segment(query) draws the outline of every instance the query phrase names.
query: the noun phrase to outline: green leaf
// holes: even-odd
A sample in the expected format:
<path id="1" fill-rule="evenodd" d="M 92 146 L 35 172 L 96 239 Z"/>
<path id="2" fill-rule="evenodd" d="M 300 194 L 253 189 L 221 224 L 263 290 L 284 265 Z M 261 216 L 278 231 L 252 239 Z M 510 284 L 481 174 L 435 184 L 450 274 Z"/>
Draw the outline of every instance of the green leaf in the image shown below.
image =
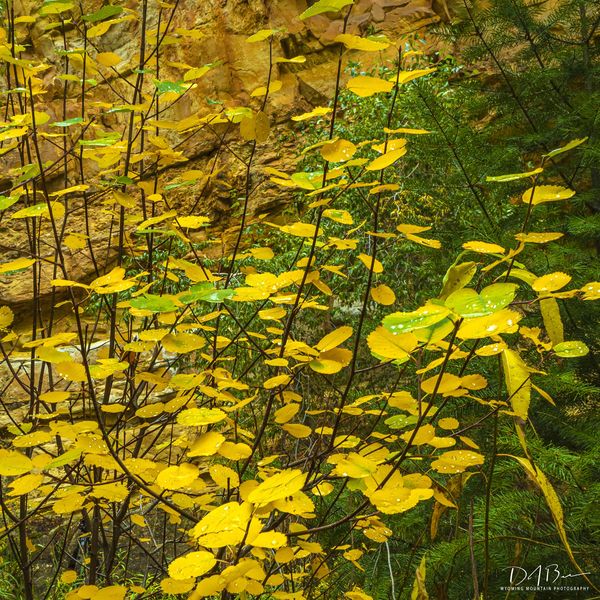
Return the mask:
<path id="1" fill-rule="evenodd" d="M 212 303 L 219 303 L 228 298 L 232 297 L 235 293 L 235 291 L 231 289 L 216 289 L 213 284 L 206 282 L 208 283 L 202 283 L 192 286 L 190 289 L 179 296 L 180 301 L 185 304 L 190 304 L 194 302 L 201 301 Z"/>
<path id="2" fill-rule="evenodd" d="M 115 143 L 120 140 L 120 133 L 112 133 L 105 136 L 94 139 L 86 140 L 80 140 L 79 143 L 81 146 L 90 147 L 106 147 L 111 146 Z"/>
<path id="3" fill-rule="evenodd" d="M 120 175 L 122 176 L 118 176 L 113 179 L 113 182 L 119 185 L 130 185 L 135 183 L 135 181 L 131 178 L 126 176 Z"/>
<path id="4" fill-rule="evenodd" d="M 401 333 L 408 332 L 429 327 L 442 320 L 448 315 L 449 311 L 447 307 L 431 304 L 427 304 L 412 312 L 396 312 L 384 318 L 383 322 L 383 326 L 394 333 Z"/>
<path id="5" fill-rule="evenodd" d="M 50 126 L 57 127 L 69 127 L 72 125 L 78 124 L 83 122 L 85 120 L 81 117 L 76 117 L 62 121 L 58 121 L 50 124 Z"/>
<path id="6" fill-rule="evenodd" d="M 172 298 L 168 297 L 150 294 L 145 294 L 147 295 L 130 300 L 130 304 L 133 308 L 150 311 L 154 313 L 171 312 L 177 310 L 178 306 Z"/>
<path id="7" fill-rule="evenodd" d="M 85 21 L 90 23 L 102 21 L 120 14 L 124 11 L 123 7 L 114 5 L 107 4 L 94 13 L 83 15 L 82 19 Z"/>
<path id="8" fill-rule="evenodd" d="M 320 0 L 299 15 L 300 20 L 327 12 L 337 12 L 347 5 L 353 4 L 353 0 Z"/>
<path id="9" fill-rule="evenodd" d="M 179 82 L 163 81 L 154 80 L 155 85 L 158 93 L 160 95 L 167 93 L 174 93 L 181 94 L 189 89 L 190 85 L 183 82 Z"/>
<path id="10" fill-rule="evenodd" d="M 319 171 L 315 172 L 301 172 L 295 173 L 291 176 L 291 180 L 299 187 L 303 189 L 312 190 L 318 189 L 322 187 L 323 173 L 324 172 Z"/>
<path id="11" fill-rule="evenodd" d="M 164 190 L 167 191 L 174 189 L 181 188 L 179 187 L 193 186 L 196 182 L 198 180 L 188 180 L 190 181 L 185 181 L 173 183 L 168 184 L 164 186 Z"/>
<path id="12" fill-rule="evenodd" d="M 456 291 L 449 295 L 446 301 L 446 306 L 459 315 L 466 318 L 476 317 L 488 315 L 503 309 L 511 303 L 515 296 L 516 291 L 518 287 L 517 284 L 507 283 L 498 283 L 485 287 L 479 295 L 474 289 L 468 288 L 464 288 Z"/>
<path id="13" fill-rule="evenodd" d="M 589 353 L 589 349 L 587 345 L 580 341 L 567 341 L 555 345 L 553 349 L 557 356 L 565 358 L 575 358 L 584 356 Z"/>
<path id="14" fill-rule="evenodd" d="M 80 449 L 71 449 L 53 459 L 44 466 L 44 470 L 47 471 L 64 466 L 76 460 L 81 456 L 82 450 Z"/>
<path id="15" fill-rule="evenodd" d="M 402 429 L 414 424 L 418 422 L 418 417 L 414 415 L 395 415 L 388 418 L 384 422 L 392 429 Z"/>
<path id="16" fill-rule="evenodd" d="M 18 201 L 20 196 L 6 196 L 0 195 L 0 210 L 4 210 L 8 208 L 14 204 Z"/>

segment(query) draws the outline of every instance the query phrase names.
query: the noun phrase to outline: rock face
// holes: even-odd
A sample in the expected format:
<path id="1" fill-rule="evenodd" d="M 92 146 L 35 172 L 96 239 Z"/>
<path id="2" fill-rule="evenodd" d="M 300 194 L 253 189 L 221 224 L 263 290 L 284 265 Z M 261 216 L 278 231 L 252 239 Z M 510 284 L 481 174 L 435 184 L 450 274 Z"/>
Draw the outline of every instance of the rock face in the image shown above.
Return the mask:
<path id="1" fill-rule="evenodd" d="M 306 57 L 304 64 L 284 63 L 274 65 L 271 78 L 282 81 L 282 89 L 273 94 L 266 109 L 272 122 L 284 127 L 291 116 L 327 102 L 332 97 L 339 46 L 332 41 L 343 29 L 343 19 L 320 15 L 300 22 L 297 17 L 308 6 L 304 0 L 180 0 L 168 29 L 176 37 L 164 39 L 164 54 L 160 60 L 160 81 L 181 81 L 182 69 L 218 63 L 161 118 L 180 121 L 192 115 L 204 115 L 224 107 L 249 106 L 257 111 L 261 99 L 251 97 L 253 90 L 266 83 L 269 69 L 269 43 L 247 43 L 245 38 L 263 28 L 277 29 L 272 50 L 274 58 Z M 197 169 L 213 176 L 201 178 L 197 184 L 169 192 L 169 205 L 185 213 L 206 214 L 222 230 L 238 225 L 231 221 L 232 205 L 245 197 L 246 161 L 249 151 L 236 134 L 227 137 L 226 127 L 221 125 L 179 141 L 177 149 L 188 159 L 184 170 Z M 88 281 L 104 271 L 116 255 L 108 249 L 115 238 L 115 211 L 105 205 L 106 196 L 91 188 L 84 199 L 80 194 L 68 199 L 63 233 L 89 233 L 91 246 L 105 249 L 94 263 L 87 248 L 63 248 L 71 280 Z M 378 31 L 394 39 L 450 16 L 445 1 L 427 0 L 356 0 L 346 27 L 349 33 L 362 34 Z M 46 28 L 47 20 L 20 26 L 19 35 L 28 48 L 23 57 L 42 59 L 51 66 L 42 75 L 47 90 L 39 107 L 55 121 L 68 117 L 80 115 L 79 85 L 61 82 L 56 76 L 64 72 L 63 34 L 56 28 Z M 250 215 L 277 214 L 288 200 L 261 175 L 264 165 L 284 170 L 292 168 L 295 146 L 292 129 L 286 142 L 272 134 L 252 162 L 253 191 L 249 199 Z M 131 102 L 131 86 L 122 78 L 98 73 L 92 65 L 87 65 L 86 77 L 94 77 L 99 83 L 89 94 L 87 114 L 96 116 L 93 128 L 101 124 L 104 130 L 125 131 L 130 113 L 107 113 L 101 102 L 120 93 L 125 102 Z M 139 60 L 140 19 L 131 19 L 113 24 L 105 34 L 90 41 L 94 52 L 113 52 L 123 59 L 115 68 L 131 82 L 137 76 L 132 72 Z M 81 183 L 78 161 L 70 158 L 66 170 L 61 168 L 62 146 L 51 138 L 40 140 L 42 160 L 59 164 L 46 181 L 50 193 Z M 37 235 L 37 250 L 41 259 L 38 291 L 42 304 L 59 301 L 61 294 L 50 297 L 50 279 L 63 276 L 54 268 L 53 233 L 47 224 Z M 0 299 L 17 311 L 29 311 L 32 294 L 31 273 L 27 272 L 0 278 Z M 4 212 L 0 225 L 4 262 L 31 255 L 23 221 L 10 221 Z M 150 0 L 147 7 L 145 36 L 156 39 L 156 30 L 163 28 L 172 10 Z M 10 175 L 0 183 L 7 189 L 15 182 L 10 170 L 18 165 L 16 152 L 0 157 L 2 171 Z M 40 4 L 37 0 L 21 0 L 15 3 L 16 16 L 34 15 Z M 159 186 L 172 181 L 184 169 L 176 162 L 166 166 L 159 179 Z M 71 54 L 70 72 L 82 74 L 82 62 L 78 54 Z M 84 45 L 76 31 L 69 31 L 69 49 Z M 99 1 L 83 2 L 83 13 L 91 13 L 103 6 Z M 129 0 L 125 8 L 141 14 L 143 4 Z M 86 173 L 96 174 L 99 170 L 93 162 L 84 162 Z M 62 95 L 66 84 L 69 96 L 64 107 Z M 86 229 L 84 216 L 86 209 L 91 218 Z M 146 75 L 151 93 L 153 73 Z M 45 199 L 38 189 L 36 203 Z M 374 62 L 382 59 L 377 53 L 369 59 Z M 226 148 L 221 143 L 222 135 L 228 140 Z M 150 71 L 158 66 L 149 62 Z M 21 201 L 14 208 L 25 206 Z"/>

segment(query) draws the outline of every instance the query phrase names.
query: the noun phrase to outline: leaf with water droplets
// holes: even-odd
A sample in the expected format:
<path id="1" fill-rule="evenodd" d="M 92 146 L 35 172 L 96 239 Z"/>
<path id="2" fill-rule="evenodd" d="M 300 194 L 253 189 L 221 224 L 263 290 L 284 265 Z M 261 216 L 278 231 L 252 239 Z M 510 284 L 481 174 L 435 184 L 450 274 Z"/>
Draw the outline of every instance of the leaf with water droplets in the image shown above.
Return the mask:
<path id="1" fill-rule="evenodd" d="M 589 349 L 587 345 L 580 341 L 565 341 L 554 346 L 553 350 L 556 355 L 563 358 L 575 358 L 584 356 L 589 353 Z"/>

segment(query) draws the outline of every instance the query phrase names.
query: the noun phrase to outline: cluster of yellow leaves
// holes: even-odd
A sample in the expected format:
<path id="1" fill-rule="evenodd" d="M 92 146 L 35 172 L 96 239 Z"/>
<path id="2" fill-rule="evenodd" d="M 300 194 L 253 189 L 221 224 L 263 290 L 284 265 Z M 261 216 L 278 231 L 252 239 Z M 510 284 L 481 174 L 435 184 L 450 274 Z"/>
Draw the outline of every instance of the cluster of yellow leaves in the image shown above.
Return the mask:
<path id="1" fill-rule="evenodd" d="M 352 261 L 373 281 L 365 298 L 383 307 L 396 303 L 397 282 L 378 280 L 387 268 L 385 257 L 370 248 L 361 253 L 366 236 L 438 249 L 442 243 L 425 235 L 430 225 L 385 223 L 386 231 L 362 232 L 351 211 L 335 202 L 345 190 L 365 188 L 369 198 L 387 198 L 401 187 L 384 179 L 387 172 L 401 169 L 410 145 L 405 136 L 431 133 L 417 127 L 386 127 L 362 144 L 331 135 L 302 151 L 319 153 L 323 170 L 288 174 L 269 166 L 262 169 L 272 184 L 304 194 L 319 217 L 261 222 L 279 234 L 296 240 L 302 253 L 286 271 L 277 264 L 278 247 L 234 247 L 229 272 L 211 272 L 193 244 L 210 229 L 207 215 L 179 214 L 170 190 L 207 187 L 218 182 L 219 168 L 208 173 L 186 168 L 180 141 L 199 132 L 235 131 L 252 151 L 269 139 L 273 125 L 267 101 L 287 85 L 276 64 L 302 64 L 306 57 L 274 57 L 272 77 L 251 91 L 249 104 L 175 119 L 157 110 L 181 98 L 216 66 L 167 61 L 178 81 L 154 81 L 155 96 L 136 90 L 131 103 L 95 100 L 92 107 L 107 114 L 127 112 L 137 133 L 128 139 L 107 129 L 89 115 L 51 123 L 49 114 L 35 110 L 0 125 L 1 155 L 15 149 L 34 133 L 49 141 L 56 136 L 81 148 L 81 161 L 98 175 L 43 195 L 20 184 L 7 203 L 12 221 L 56 234 L 52 292 L 70 291 L 69 308 L 80 321 L 79 293 L 125 323 L 105 336 L 84 331 L 45 334 L 23 342 L 11 307 L 0 306 L 0 330 L 15 364 L 43 363 L 39 389 L 33 388 L 28 419 L 10 424 L 10 448 L 0 449 L 0 476 L 5 477 L 8 503 L 26 497 L 30 504 L 67 520 L 82 511 L 114 514 L 135 497 L 128 519 L 140 532 L 151 528 L 154 506 L 190 541 L 185 551 L 170 562 L 162 591 L 202 599 L 222 592 L 300 599 L 303 593 L 281 591 L 286 582 L 328 576 L 327 553 L 309 530 L 323 500 L 345 489 L 377 513 L 358 512 L 352 523 L 361 535 L 361 550 L 348 544 L 331 549 L 358 568 L 369 543 L 384 544 L 393 534 L 384 516 L 400 514 L 433 499 L 432 535 L 443 509 L 455 507 L 461 484 L 485 463 L 476 443 L 461 433 L 459 420 L 442 415 L 440 407 L 453 398 L 463 398 L 527 422 L 532 392 L 553 400 L 530 380 L 535 371 L 519 354 L 519 340 L 561 359 L 583 356 L 589 351 L 583 341 L 565 341 L 559 301 L 579 297 L 586 301 L 600 299 L 600 283 L 565 290 L 573 278 L 562 271 L 537 276 L 515 260 L 529 245 L 556 242 L 562 233 L 522 231 L 513 250 L 492 241 L 471 240 L 462 245 L 473 261 L 457 262 L 448 269 L 440 294 L 414 309 L 394 312 L 365 337 L 370 352 L 379 362 L 414 366 L 415 389 L 375 393 L 355 398 L 342 391 L 340 405 L 325 397 L 316 406 L 301 395 L 303 378 L 325 378 L 334 390 L 345 375 L 353 379 L 365 330 L 342 325 L 303 335 L 291 326 L 300 310 L 332 311 L 337 278 L 347 277 Z M 71 280 L 62 261 L 63 246 L 74 255 L 91 251 L 93 237 L 67 228 L 69 213 L 93 195 L 103 198 L 102 210 L 122 227 L 122 251 L 137 265 L 159 237 L 183 243 L 192 253 L 151 263 L 132 274 L 122 260 L 86 281 Z M 70 72 L 57 76 L 64 84 L 93 85 L 83 76 L 105 78 L 126 74 L 131 66 L 117 52 L 99 52 L 70 52 Z M 347 81 L 346 88 L 360 98 L 396 93 L 411 81 L 430 75 L 435 68 L 400 70 L 389 79 L 358 74 Z M 529 207 L 570 199 L 576 192 L 556 185 L 538 185 L 542 169 L 489 178 L 492 182 L 533 179 L 520 200 Z M 478 373 L 464 374 L 455 363 L 471 358 L 500 357 L 507 392 L 502 401 L 485 399 L 486 379 Z M 83 17 L 87 39 L 94 40 L 139 17 L 134 10 L 115 4 Z M 49 68 L 13 56 L 26 48 L 1 41 L 0 57 L 30 84 L 33 97 L 45 93 L 39 74 Z M 569 549 L 559 499 L 544 474 L 527 459 L 517 458 L 545 495 L 564 545 Z M 340 33 L 334 40 L 344 52 L 384 52 L 395 47 L 388 38 Z M 152 44 L 194 43 L 205 35 L 201 30 L 161 26 L 144 32 Z M 140 587 L 79 585 L 66 597 L 121 600 L 129 593 L 144 593 Z M 524 283 L 536 297 L 545 329 L 523 326 L 516 293 Z M 41 267 L 46 258 L 34 253 L 0 263 L 3 278 Z M 45 3 L 38 13 L 55 24 L 78 10 L 73 1 Z M 318 0 L 300 16 L 305 19 L 345 9 L 353 0 Z M 315 470 L 285 452 L 295 447 L 325 449 Z M 336 118 L 331 107 L 320 106 L 291 118 L 295 122 Z M 272 53 L 279 30 L 262 29 L 246 39 L 247 44 L 266 43 Z M 167 182 L 144 177 L 149 163 L 160 172 L 176 166 L 178 174 Z M 417 569 L 413 597 L 426 597 L 424 559 Z M 361 420 L 374 417 L 384 422 L 362 440 Z M 256 355 L 259 366 L 239 374 L 238 357 Z M 78 579 L 76 571 L 62 572 L 61 583 L 72 586 Z M 357 587 L 344 595 L 352 600 L 371 598 Z M 255 315 L 247 324 L 236 317 L 237 308 Z M 546 157 L 572 149 L 586 140 L 575 140 Z M 417 473 L 403 461 L 407 457 L 427 469 Z M 173 283 L 188 288 L 171 294 L 164 289 Z M 19 181 L 38 176 L 22 168 Z M 18 21 L 21 26 L 37 22 L 34 16 Z M 326 264 L 320 259 L 326 252 L 336 257 Z M 165 427 L 172 431 L 167 441 L 160 435 Z"/>

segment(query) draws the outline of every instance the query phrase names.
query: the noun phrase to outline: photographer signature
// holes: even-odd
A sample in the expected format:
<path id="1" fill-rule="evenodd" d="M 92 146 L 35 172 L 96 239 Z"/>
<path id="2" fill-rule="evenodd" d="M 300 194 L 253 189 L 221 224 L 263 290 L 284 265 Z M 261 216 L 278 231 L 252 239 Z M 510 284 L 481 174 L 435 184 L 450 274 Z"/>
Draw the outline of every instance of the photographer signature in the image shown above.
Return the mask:
<path id="1" fill-rule="evenodd" d="M 563 574 L 559 569 L 559 565 L 554 563 L 546 565 L 539 564 L 531 571 L 522 567 L 516 566 L 505 567 L 503 570 L 510 570 L 510 575 L 509 582 L 511 586 L 518 586 L 524 582 L 526 582 L 539 586 L 543 584 L 555 585 L 556 581 L 580 577 L 591 574 L 591 572 L 579 573 L 567 573 Z"/>

